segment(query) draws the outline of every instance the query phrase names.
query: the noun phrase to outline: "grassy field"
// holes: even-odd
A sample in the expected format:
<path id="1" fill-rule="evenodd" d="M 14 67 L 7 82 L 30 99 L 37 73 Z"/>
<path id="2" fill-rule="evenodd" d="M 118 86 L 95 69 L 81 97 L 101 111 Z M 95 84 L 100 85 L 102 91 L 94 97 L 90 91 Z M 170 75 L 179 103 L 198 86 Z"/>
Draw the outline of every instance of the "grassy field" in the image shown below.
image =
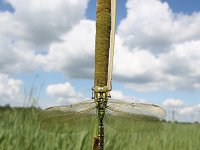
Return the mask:
<path id="1" fill-rule="evenodd" d="M 38 111 L 35 109 L 8 109 L 4 110 L 0 109 L 0 150 L 92 150 L 92 142 L 94 133 L 94 129 L 80 133 L 72 134 L 65 134 L 51 133 L 41 130 L 39 125 L 38 116 Z M 107 126 L 105 126 L 105 150 L 200 150 L 200 124 L 181 124 L 163 123 L 163 128 L 161 131 L 130 134 L 122 133 L 118 132 Z"/>

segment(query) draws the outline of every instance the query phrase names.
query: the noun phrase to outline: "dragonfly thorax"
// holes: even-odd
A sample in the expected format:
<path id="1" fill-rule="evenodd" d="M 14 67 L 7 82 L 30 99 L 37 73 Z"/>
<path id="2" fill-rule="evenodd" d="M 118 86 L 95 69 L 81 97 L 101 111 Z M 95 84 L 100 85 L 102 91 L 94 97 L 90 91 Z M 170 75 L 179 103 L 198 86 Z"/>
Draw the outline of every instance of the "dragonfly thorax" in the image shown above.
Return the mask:
<path id="1" fill-rule="evenodd" d="M 108 95 L 107 96 L 108 91 L 109 91 L 107 86 L 102 86 L 104 87 L 100 86 L 95 86 L 94 91 L 95 99 L 107 99 Z"/>
<path id="2" fill-rule="evenodd" d="M 107 86 L 102 86 L 104 87 L 100 86 L 95 86 L 94 91 L 95 99 L 107 99 L 108 95 L 107 96 L 108 91 L 109 91 Z"/>
<path id="3" fill-rule="evenodd" d="M 95 95 L 94 99 L 96 104 L 97 112 L 100 119 L 103 119 L 105 113 L 105 109 L 107 106 L 108 95 L 107 94 L 108 90 L 107 86 L 102 86 L 104 87 L 100 86 L 96 86 L 94 89 L 94 93 Z"/>
<path id="4" fill-rule="evenodd" d="M 108 96 L 107 94 L 109 90 L 108 90 L 107 86 L 102 86 L 104 87 L 100 86 L 96 86 L 94 89 L 94 93 L 95 97 L 94 98 L 96 105 L 97 109 L 104 110 L 106 108 L 107 104 Z"/>

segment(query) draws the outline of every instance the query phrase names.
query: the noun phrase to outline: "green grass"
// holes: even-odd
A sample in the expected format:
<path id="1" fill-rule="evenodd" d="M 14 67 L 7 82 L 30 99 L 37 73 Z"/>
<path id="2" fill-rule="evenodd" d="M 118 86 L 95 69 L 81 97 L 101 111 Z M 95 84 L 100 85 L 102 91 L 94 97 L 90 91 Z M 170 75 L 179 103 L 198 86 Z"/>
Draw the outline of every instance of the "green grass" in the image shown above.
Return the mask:
<path id="1" fill-rule="evenodd" d="M 5 110 L 0 110 L 0 150 L 91 150 L 92 148 L 93 133 L 94 129 L 80 133 L 72 134 L 74 133 L 66 134 L 50 133 L 40 129 L 38 118 L 38 111 L 35 109 L 9 109 Z M 159 131 L 153 132 L 149 132 L 130 134 L 122 133 L 112 129 L 111 127 L 105 126 L 105 150 L 200 150 L 200 124 L 181 124 L 163 123 L 163 129 Z"/>

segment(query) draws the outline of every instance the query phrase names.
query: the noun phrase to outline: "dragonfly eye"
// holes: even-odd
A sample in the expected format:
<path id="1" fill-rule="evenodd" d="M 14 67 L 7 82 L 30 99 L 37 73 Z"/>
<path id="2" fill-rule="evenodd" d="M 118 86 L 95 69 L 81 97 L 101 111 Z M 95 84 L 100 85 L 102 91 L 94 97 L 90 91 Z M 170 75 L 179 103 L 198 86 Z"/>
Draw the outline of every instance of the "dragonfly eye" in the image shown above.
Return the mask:
<path id="1" fill-rule="evenodd" d="M 102 88 L 102 92 L 108 92 L 108 88 L 109 87 L 105 86 Z"/>
<path id="2" fill-rule="evenodd" d="M 101 87 L 97 86 L 95 86 L 94 91 L 98 93 L 101 92 Z"/>
<path id="3" fill-rule="evenodd" d="M 94 89 L 95 92 L 100 93 L 100 92 L 103 93 L 108 91 L 108 90 L 107 86 L 102 87 L 100 86 L 96 86 Z"/>

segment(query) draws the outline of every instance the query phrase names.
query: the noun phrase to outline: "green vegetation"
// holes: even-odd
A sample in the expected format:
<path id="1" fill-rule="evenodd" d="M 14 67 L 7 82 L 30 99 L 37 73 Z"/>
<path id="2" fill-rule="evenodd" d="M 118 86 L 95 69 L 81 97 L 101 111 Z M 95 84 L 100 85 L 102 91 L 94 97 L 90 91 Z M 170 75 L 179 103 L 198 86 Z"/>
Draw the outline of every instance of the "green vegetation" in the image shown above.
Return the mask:
<path id="1" fill-rule="evenodd" d="M 94 129 L 80 133 L 61 134 L 55 133 L 51 133 L 41 130 L 39 125 L 38 116 L 39 110 L 34 108 L 24 109 L 14 109 L 8 108 L 4 109 L 0 108 L 0 149 L 3 150 L 92 150 L 92 142 L 94 133 Z M 105 150 L 199 150 L 200 146 L 200 125 L 198 124 L 163 123 L 163 129 L 159 131 L 130 134 L 118 132 L 110 127 L 105 125 Z"/>

